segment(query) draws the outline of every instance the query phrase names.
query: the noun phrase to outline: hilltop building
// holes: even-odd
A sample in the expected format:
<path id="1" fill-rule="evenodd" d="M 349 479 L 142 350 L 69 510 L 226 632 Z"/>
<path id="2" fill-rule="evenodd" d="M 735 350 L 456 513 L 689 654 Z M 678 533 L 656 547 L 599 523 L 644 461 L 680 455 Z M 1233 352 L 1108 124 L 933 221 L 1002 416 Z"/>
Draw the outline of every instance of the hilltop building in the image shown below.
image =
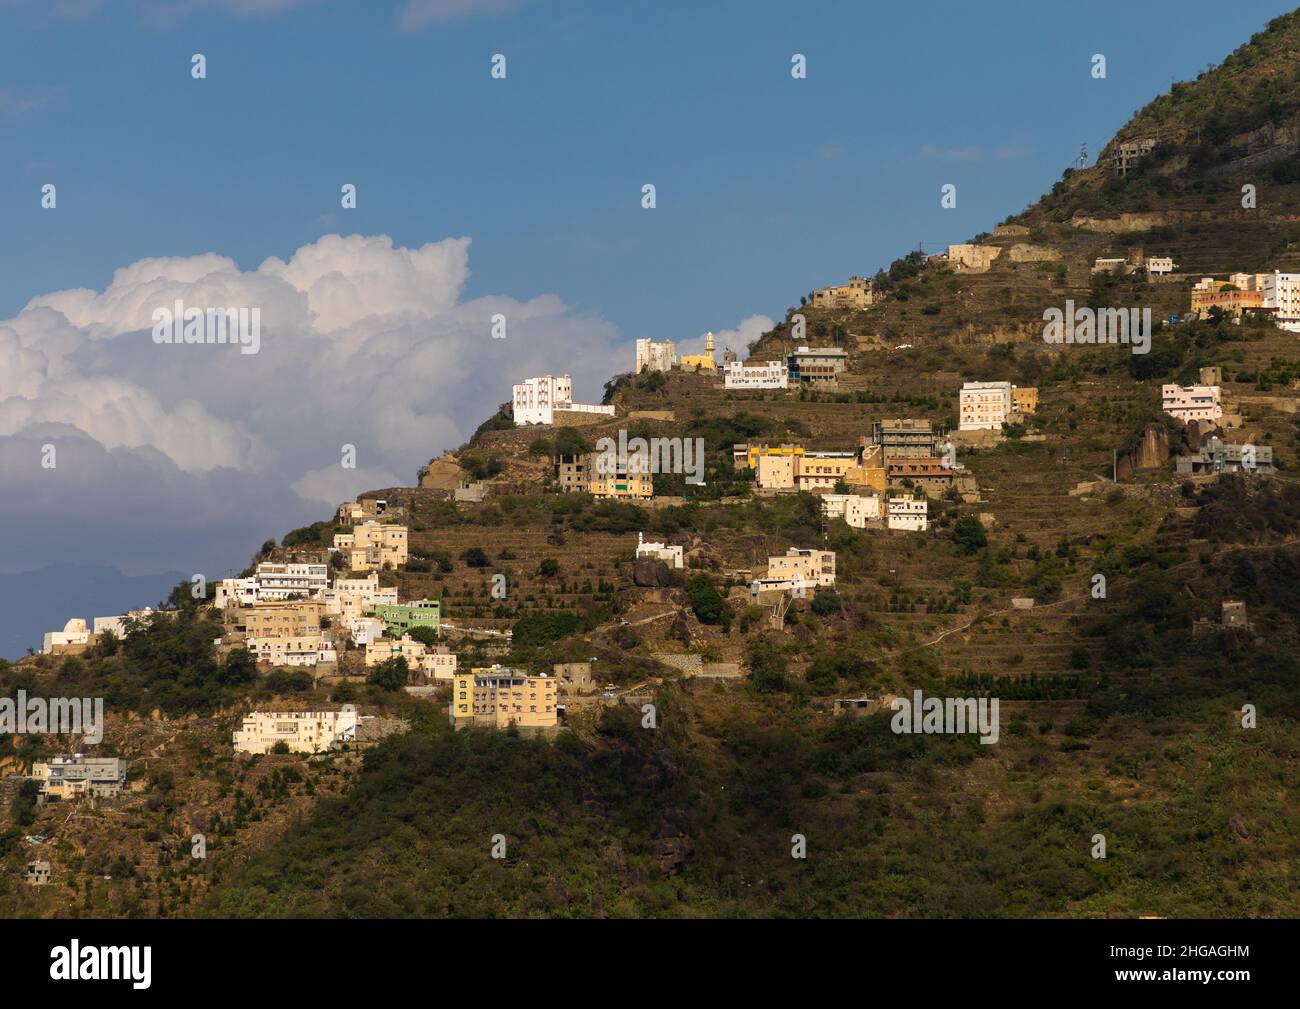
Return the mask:
<path id="1" fill-rule="evenodd" d="M 145 621 L 156 612 L 150 606 L 142 609 L 128 611 L 123 615 L 93 618 L 93 636 L 97 638 L 107 632 L 111 632 L 119 641 L 129 636 L 129 627 L 131 623 L 139 623 Z"/>
<path id="2" fill-rule="evenodd" d="M 789 382 L 789 373 L 787 364 L 783 360 L 758 362 L 744 362 L 734 361 L 726 365 L 724 372 L 724 389 L 787 389 Z"/>
<path id="3" fill-rule="evenodd" d="M 987 272 L 1003 250 L 1000 246 L 984 245 L 968 243 L 948 245 L 947 263 L 956 272 Z"/>
<path id="4" fill-rule="evenodd" d="M 558 725 L 558 678 L 544 674 L 529 674 L 523 671 L 497 665 L 487 668 L 476 668 L 469 672 L 459 672 L 454 676 L 452 699 L 449 706 L 449 717 L 452 725 L 458 730 L 472 725 L 502 728 L 514 725 L 520 728 L 551 729 Z"/>
<path id="5" fill-rule="evenodd" d="M 635 351 L 635 373 L 640 374 L 644 372 L 667 372 L 677 364 L 676 343 L 670 340 L 658 341 L 647 339 L 637 339 Z"/>
<path id="6" fill-rule="evenodd" d="M 66 622 L 62 631 L 46 632 L 43 637 L 42 654 L 60 654 L 83 649 L 89 645 L 90 633 L 85 620 L 81 618 L 72 618 Z"/>
<path id="7" fill-rule="evenodd" d="M 52 866 L 48 860 L 36 860 L 26 863 L 23 879 L 25 884 L 31 886 L 38 886 L 47 885 L 51 882 Z"/>
<path id="8" fill-rule="evenodd" d="M 1175 384 L 1163 384 L 1162 389 L 1162 407 L 1165 412 L 1184 422 L 1205 420 L 1218 421 L 1223 417 L 1220 399 L 1220 387 L 1199 385 L 1183 387 Z"/>
<path id="9" fill-rule="evenodd" d="M 1137 140 L 1121 141 L 1115 144 L 1111 157 L 1113 170 L 1120 177 L 1126 176 L 1136 163 L 1150 154 L 1158 143 L 1155 138 L 1142 138 Z"/>
<path id="10" fill-rule="evenodd" d="M 715 355 L 714 337 L 711 331 L 706 333 L 706 349 L 703 355 L 682 355 L 680 359 L 680 367 L 682 371 L 698 371 L 708 373 L 714 373 L 718 370 Z"/>
<path id="11" fill-rule="evenodd" d="M 851 277 L 847 285 L 830 287 L 814 291 L 811 304 L 815 308 L 839 309 L 843 308 L 864 309 L 871 306 L 874 300 L 874 286 L 872 281 L 855 275 Z"/>
<path id="12" fill-rule="evenodd" d="M 377 571 L 383 569 L 397 569 L 408 561 L 408 527 L 404 525 L 384 524 L 371 520 L 353 528 L 351 532 L 335 534 L 333 547 L 345 556 L 352 571 Z"/>
<path id="13" fill-rule="evenodd" d="M 513 386 L 513 418 L 517 427 L 535 424 L 554 425 L 557 413 L 574 413 L 607 416 L 614 416 L 615 410 L 614 406 L 578 404 L 572 401 L 572 378 L 568 375 L 558 376 L 536 376 Z"/>
<path id="14" fill-rule="evenodd" d="M 637 559 L 649 558 L 663 561 L 675 569 L 682 569 L 684 565 L 683 552 L 683 546 L 669 546 L 662 542 L 646 542 L 643 538 L 643 533 L 638 533 L 638 543 L 635 555 Z"/>
<path id="15" fill-rule="evenodd" d="M 277 743 L 284 743 L 292 753 L 317 753 L 355 740 L 358 721 L 355 709 L 346 704 L 341 711 L 253 711 L 243 718 L 240 727 L 233 734 L 234 751 L 255 754 L 268 754 Z"/>

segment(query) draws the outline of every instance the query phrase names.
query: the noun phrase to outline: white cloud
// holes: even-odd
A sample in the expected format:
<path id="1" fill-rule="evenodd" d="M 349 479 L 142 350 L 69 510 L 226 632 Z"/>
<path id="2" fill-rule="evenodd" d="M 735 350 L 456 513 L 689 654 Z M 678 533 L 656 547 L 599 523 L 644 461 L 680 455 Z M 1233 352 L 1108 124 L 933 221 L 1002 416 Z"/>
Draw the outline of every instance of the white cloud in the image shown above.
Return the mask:
<path id="1" fill-rule="evenodd" d="M 524 6 L 530 0 L 408 0 L 401 14 L 401 24 L 404 29 L 410 31 L 421 29 L 432 24 L 458 20 L 482 14 L 498 14 L 510 12 Z"/>
<path id="2" fill-rule="evenodd" d="M 43 544 L 28 565 L 65 559 L 122 564 L 111 537 L 87 545 L 77 527 L 111 527 L 165 511 L 172 517 L 209 514 L 214 494 L 232 524 L 254 542 L 317 518 L 359 489 L 412 483 L 417 468 L 442 450 L 457 446 L 510 395 L 512 383 L 535 374 L 570 372 L 579 398 L 597 396 L 606 377 L 626 367 L 627 348 L 615 345 L 617 330 L 604 320 L 574 313 L 554 294 L 521 302 L 504 294 L 461 300 L 469 269 L 469 238 L 452 238 L 414 248 L 395 247 L 387 236 L 328 235 L 283 259 L 272 257 L 248 272 L 220 254 L 140 260 L 117 271 L 106 290 L 63 290 L 34 297 L 14 319 L 0 321 L 0 438 L 11 450 L 0 455 L 0 485 L 29 487 L 29 495 L 10 495 L 10 531 L 32 522 L 22 539 Z M 154 344 L 152 311 L 178 300 L 191 307 L 260 307 L 261 352 L 247 356 L 232 346 Z M 61 449 L 57 471 L 39 469 L 39 445 L 78 445 L 72 456 Z M 343 444 L 356 446 L 357 470 L 343 470 L 339 462 Z M 507 316 L 507 339 L 491 338 L 493 314 Z M 115 489 L 104 496 L 93 491 L 100 479 Z M 211 531 L 196 525 L 189 533 L 200 541 Z M 124 484 L 114 470 L 133 474 Z M 229 563 L 242 565 L 247 549 Z M 67 515 L 85 512 L 68 526 Z"/>
<path id="3" fill-rule="evenodd" d="M 748 346 L 764 333 L 770 331 L 775 325 L 774 320 L 764 315 L 757 314 L 745 318 L 734 328 L 714 332 L 715 350 L 720 361 L 723 350 L 730 348 L 743 360 L 747 355 Z M 703 353 L 705 348 L 705 334 L 701 334 L 697 339 L 683 342 L 678 348 L 679 355 Z"/>

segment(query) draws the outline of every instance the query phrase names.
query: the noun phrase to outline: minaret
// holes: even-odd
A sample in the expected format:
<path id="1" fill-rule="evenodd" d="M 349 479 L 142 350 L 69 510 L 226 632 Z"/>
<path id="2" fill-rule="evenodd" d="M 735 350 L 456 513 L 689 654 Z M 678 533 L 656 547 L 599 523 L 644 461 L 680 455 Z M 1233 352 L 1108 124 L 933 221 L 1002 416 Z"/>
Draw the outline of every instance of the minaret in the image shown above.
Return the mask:
<path id="1" fill-rule="evenodd" d="M 710 361 L 714 361 L 715 348 L 713 335 L 711 331 L 706 332 L 706 354 Z"/>

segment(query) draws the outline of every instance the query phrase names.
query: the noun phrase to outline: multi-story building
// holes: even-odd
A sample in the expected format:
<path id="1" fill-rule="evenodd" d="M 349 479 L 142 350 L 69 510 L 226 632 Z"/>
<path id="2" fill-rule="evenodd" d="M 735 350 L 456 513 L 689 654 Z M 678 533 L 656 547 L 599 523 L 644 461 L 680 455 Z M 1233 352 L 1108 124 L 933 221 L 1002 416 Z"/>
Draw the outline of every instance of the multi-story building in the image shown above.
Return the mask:
<path id="1" fill-rule="evenodd" d="M 397 569 L 408 561 L 408 526 L 392 524 L 382 524 L 373 520 L 354 527 L 351 532 L 335 534 L 333 546 L 345 556 L 352 571 L 377 571 L 381 569 Z"/>
<path id="2" fill-rule="evenodd" d="M 1289 331 L 1300 332 L 1300 273 L 1283 273 L 1276 271 L 1272 274 L 1265 276 L 1262 287 L 1264 307 L 1274 311 L 1275 323 L 1278 327 Z"/>
<path id="3" fill-rule="evenodd" d="M 1176 384 L 1163 384 L 1162 389 L 1162 407 L 1165 412 L 1184 422 L 1208 420 L 1217 421 L 1221 419 L 1222 413 L 1220 398 L 1220 387 L 1197 385 L 1183 387 Z"/>
<path id="4" fill-rule="evenodd" d="M 395 605 L 398 600 L 397 586 L 380 587 L 378 573 L 372 572 L 362 578 L 336 578 L 332 586 L 322 594 L 326 614 L 339 616 L 345 621 L 361 617 L 378 605 Z"/>
<path id="5" fill-rule="evenodd" d="M 1158 276 L 1167 275 L 1173 272 L 1178 266 L 1172 259 L 1172 257 L 1165 256 L 1163 257 L 1151 257 L 1147 259 L 1145 264 L 1148 274 Z"/>
<path id="6" fill-rule="evenodd" d="M 233 745 L 236 752 L 268 754 L 279 743 L 284 743 L 292 753 L 317 753 L 355 740 L 358 721 L 356 710 L 349 705 L 344 705 L 341 711 L 253 711 L 243 718 L 241 725 L 233 734 Z"/>
<path id="7" fill-rule="evenodd" d="M 90 632 L 84 619 L 80 618 L 72 618 L 67 621 L 62 631 L 46 632 L 43 637 L 42 654 L 57 654 L 84 649 L 89 644 Z"/>
<path id="8" fill-rule="evenodd" d="M 1155 147 L 1157 142 L 1154 138 L 1143 138 L 1135 140 L 1117 142 L 1112 151 L 1112 165 L 1116 174 L 1122 177 L 1126 175 L 1137 162 L 1150 154 Z"/>
<path id="9" fill-rule="evenodd" d="M 848 355 L 842 348 L 812 348 L 804 346 L 798 348 L 787 357 L 789 381 L 796 384 L 805 383 L 812 385 L 834 385 L 838 380 L 838 375 L 846 371 Z"/>
<path id="10" fill-rule="evenodd" d="M 365 645 L 365 666 L 369 668 L 398 657 L 405 659 L 409 669 L 433 680 L 450 680 L 457 669 L 457 656 L 448 649 L 441 646 L 430 648 L 406 634 L 399 639 L 373 639 Z"/>
<path id="11" fill-rule="evenodd" d="M 236 630 L 242 631 L 250 638 L 267 639 L 285 637 L 318 637 L 322 617 L 326 610 L 326 603 L 320 599 L 259 603 L 253 606 L 237 608 L 228 619 L 233 619 Z"/>
<path id="12" fill-rule="evenodd" d="M 494 664 L 491 668 L 476 668 L 469 672 L 458 672 L 454 677 L 452 698 L 449 707 L 449 719 L 456 729 L 474 725 L 504 728 L 513 725 L 522 728 L 554 728 L 558 723 L 558 678 L 544 674 L 533 674 Z"/>
<path id="13" fill-rule="evenodd" d="M 643 533 L 638 532 L 638 543 L 635 556 L 639 559 L 644 557 L 663 561 L 675 569 L 682 569 L 684 565 L 683 546 L 669 546 L 662 542 L 648 542 L 643 540 Z"/>
<path id="14" fill-rule="evenodd" d="M 377 642 L 385 636 L 386 626 L 383 621 L 372 617 L 360 616 L 349 616 L 344 619 L 354 645 L 363 648 L 373 642 Z"/>
<path id="15" fill-rule="evenodd" d="M 1013 387 L 1010 382 L 965 382 L 959 394 L 959 429 L 963 431 L 978 430 L 1000 430 L 1004 422 L 1009 421 L 1012 410 L 1012 395 Z"/>
<path id="16" fill-rule="evenodd" d="M 403 604 L 386 604 L 374 606 L 371 614 L 384 622 L 390 636 L 400 638 L 416 627 L 426 627 L 437 631 L 440 623 L 440 601 L 424 599 Z"/>
<path id="17" fill-rule="evenodd" d="M 1175 458 L 1175 470 L 1178 475 L 1194 475 L 1244 471 L 1267 474 L 1275 471 L 1272 446 L 1258 445 L 1228 444 L 1216 436 L 1212 436 L 1200 452 Z"/>
<path id="18" fill-rule="evenodd" d="M 757 457 L 756 474 L 756 486 L 765 490 L 794 490 L 799 462 L 802 458 L 802 448 L 799 455 L 787 454 L 765 454 Z"/>
<path id="19" fill-rule="evenodd" d="M 927 419 L 899 418 L 874 420 L 870 443 L 880 447 L 884 465 L 899 458 L 932 458 L 940 455 L 940 440 L 943 434 L 934 429 L 931 421 Z"/>
<path id="20" fill-rule="evenodd" d="M 1206 318 L 1214 308 L 1234 318 L 1239 318 L 1249 312 L 1264 312 L 1265 308 L 1263 285 L 1264 275 L 1237 274 L 1226 282 L 1207 277 L 1200 280 L 1191 290 L 1190 301 L 1191 315 L 1197 318 Z"/>
<path id="21" fill-rule="evenodd" d="M 340 524 L 354 524 L 384 515 L 388 509 L 387 499 L 362 499 L 354 502 L 346 502 L 340 505 L 336 514 Z"/>
<path id="22" fill-rule="evenodd" d="M 805 449 L 801 446 L 789 444 L 769 447 L 765 444 L 756 444 L 738 443 L 733 446 L 733 464 L 735 469 L 739 470 L 744 468 L 757 469 L 759 457 L 768 456 L 795 456 L 804 455 Z"/>
<path id="23" fill-rule="evenodd" d="M 835 309 L 845 308 L 864 309 L 872 305 L 874 300 L 874 286 L 872 281 L 855 275 L 851 277 L 847 285 L 830 287 L 813 291 L 812 307 Z"/>
<path id="24" fill-rule="evenodd" d="M 318 598 L 328 586 L 328 566 L 323 563 L 285 563 L 265 562 L 257 565 L 254 576 L 255 586 L 252 601 L 282 600 L 297 596 L 308 598 Z"/>
<path id="25" fill-rule="evenodd" d="M 806 586 L 830 587 L 835 584 L 835 553 L 831 551 L 808 549 L 790 548 L 784 556 L 768 557 L 767 579 L 801 579 Z"/>
<path id="26" fill-rule="evenodd" d="M 40 795 L 47 800 L 64 800 L 88 795 L 94 797 L 113 797 L 119 795 L 126 782 L 127 772 L 127 760 L 115 757 L 89 757 L 79 754 L 55 756 L 48 761 L 33 762 L 31 778 L 39 784 Z"/>
<path id="27" fill-rule="evenodd" d="M 592 414 L 614 416 L 615 408 L 611 405 L 594 405 L 574 403 L 572 397 L 572 378 L 568 375 L 558 376 L 536 376 L 513 386 L 513 420 L 518 427 L 533 424 L 554 425 L 557 412 Z"/>
<path id="28" fill-rule="evenodd" d="M 889 529 L 898 529 L 912 531 L 926 531 L 928 527 L 928 502 L 925 498 L 892 497 L 887 500 L 887 525 Z"/>
<path id="29" fill-rule="evenodd" d="M 589 490 L 591 474 L 593 470 L 593 453 L 580 453 L 579 454 L 558 456 L 556 465 L 557 469 L 556 474 L 561 490 L 565 492 L 585 492 Z"/>
<path id="30" fill-rule="evenodd" d="M 888 481 L 891 486 L 906 482 L 921 488 L 931 495 L 941 497 L 955 482 L 959 469 L 954 466 L 945 466 L 940 458 L 928 459 L 911 458 L 898 460 L 888 465 Z"/>
<path id="31" fill-rule="evenodd" d="M 706 346 L 705 353 L 701 355 L 682 355 L 680 359 L 680 367 L 682 371 L 711 373 L 715 373 L 717 369 L 715 354 L 714 336 L 711 331 L 706 333 Z"/>
<path id="32" fill-rule="evenodd" d="M 788 365 L 782 360 L 757 362 L 731 362 L 724 367 L 724 389 L 787 389 L 789 381 Z"/>
<path id="33" fill-rule="evenodd" d="M 265 662 L 274 667 L 313 667 L 319 664 L 333 663 L 337 661 L 337 655 L 333 641 L 318 631 L 299 637 L 278 637 L 248 638 L 244 646 L 260 662 Z"/>
<path id="34" fill-rule="evenodd" d="M 832 492 L 840 482 L 849 483 L 851 475 L 858 467 L 857 453 L 853 452 L 818 451 L 805 453 L 793 460 L 795 468 L 794 478 L 796 490 L 811 493 Z"/>
<path id="35" fill-rule="evenodd" d="M 672 340 L 658 341 L 647 339 L 636 339 L 636 353 L 635 372 L 639 374 L 645 372 L 667 372 L 677 364 L 676 345 Z"/>
<path id="36" fill-rule="evenodd" d="M 870 523 L 878 523 L 881 519 L 881 498 L 876 495 L 827 494 L 820 498 L 823 515 L 829 520 L 841 518 L 852 528 L 864 528 Z"/>

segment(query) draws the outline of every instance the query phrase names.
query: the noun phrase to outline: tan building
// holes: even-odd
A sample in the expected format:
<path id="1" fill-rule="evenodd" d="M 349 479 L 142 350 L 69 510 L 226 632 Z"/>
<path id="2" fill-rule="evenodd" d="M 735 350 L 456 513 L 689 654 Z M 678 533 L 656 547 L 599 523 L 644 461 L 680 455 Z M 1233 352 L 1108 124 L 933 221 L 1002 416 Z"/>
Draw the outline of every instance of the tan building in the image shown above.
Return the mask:
<path id="1" fill-rule="evenodd" d="M 592 467 L 589 485 L 591 495 L 598 498 L 617 498 L 648 499 L 654 496 L 652 473 L 625 470 L 621 473 L 603 474 L 595 471 L 597 467 Z"/>
<path id="2" fill-rule="evenodd" d="M 319 664 L 333 663 L 337 661 L 337 655 L 333 641 L 318 630 L 314 633 L 298 637 L 284 636 L 261 638 L 248 637 L 245 646 L 259 662 L 265 662 L 274 667 L 313 667 Z"/>
<path id="3" fill-rule="evenodd" d="M 1017 414 L 1028 415 L 1036 413 L 1038 402 L 1038 391 L 1036 387 L 1012 387 L 1012 411 Z"/>
<path id="4" fill-rule="evenodd" d="M 344 555 L 352 571 L 376 571 L 382 569 L 397 569 L 408 561 L 408 529 L 405 525 L 383 524 L 373 521 L 369 521 L 354 527 L 350 533 L 335 534 L 334 547 Z"/>
<path id="5" fill-rule="evenodd" d="M 227 619 L 235 621 L 236 630 L 241 630 L 250 638 L 319 637 L 321 619 L 326 609 L 325 601 L 318 600 L 300 600 L 296 601 L 267 602 L 248 607 L 230 608 Z"/>
<path id="6" fill-rule="evenodd" d="M 635 347 L 635 372 L 639 374 L 645 372 L 665 372 L 671 370 L 677 362 L 676 346 L 674 341 L 656 341 L 649 339 L 637 339 Z"/>
<path id="7" fill-rule="evenodd" d="M 1263 287 L 1266 275 L 1234 274 L 1227 282 L 1205 277 L 1192 287 L 1190 298 L 1190 313 L 1197 318 L 1206 318 L 1212 309 L 1216 308 L 1233 318 L 1239 318 L 1247 312 L 1258 312 L 1266 310 Z"/>
<path id="8" fill-rule="evenodd" d="M 1143 138 L 1138 140 L 1124 141 L 1116 143 L 1112 152 L 1112 165 L 1116 174 L 1124 177 L 1138 161 L 1147 156 L 1153 151 L 1157 143 L 1154 138 Z"/>
<path id="9" fill-rule="evenodd" d="M 872 281 L 858 276 L 852 276 L 847 285 L 819 289 L 813 292 L 812 307 L 835 309 L 843 308 L 864 309 L 871 306 L 874 300 L 874 286 Z"/>
<path id="10" fill-rule="evenodd" d="M 561 490 L 565 492 L 588 492 L 590 488 L 590 478 L 594 468 L 594 457 L 592 453 L 582 453 L 573 455 L 562 455 L 557 458 L 556 473 Z"/>
<path id="11" fill-rule="evenodd" d="M 1003 250 L 998 246 L 965 243 L 948 246 L 947 263 L 955 272 L 987 272 Z"/>
<path id="12" fill-rule="evenodd" d="M 233 734 L 234 751 L 255 754 L 267 754 L 279 743 L 284 743 L 290 752 L 301 753 L 323 752 L 335 746 L 355 740 L 358 721 L 355 709 L 350 705 L 344 705 L 340 711 L 253 711 L 243 718 L 240 726 Z"/>
<path id="13" fill-rule="evenodd" d="M 494 664 L 491 668 L 476 668 L 469 672 L 459 672 L 455 675 L 449 713 L 451 724 L 458 729 L 472 725 L 506 728 L 513 724 L 521 728 L 554 728 L 558 723 L 558 678 L 544 674 L 531 674 Z"/>
<path id="14" fill-rule="evenodd" d="M 768 580 L 780 580 L 801 578 L 804 584 L 809 586 L 830 587 L 835 584 L 835 552 L 829 551 L 794 548 L 790 548 L 784 556 L 769 557 L 767 575 Z"/>
<path id="15" fill-rule="evenodd" d="M 680 370 L 687 372 L 693 372 L 697 371 L 711 374 L 717 372 L 717 365 L 715 355 L 714 337 L 711 331 L 706 333 L 706 349 L 703 355 L 682 355 L 680 359 Z"/>
<path id="16" fill-rule="evenodd" d="M 456 674 L 458 657 L 445 647 L 428 648 L 423 642 L 413 639 L 408 635 L 404 635 L 399 639 L 382 638 L 366 643 L 364 661 L 367 668 L 376 666 L 390 659 L 400 657 L 406 659 L 408 668 L 427 679 L 449 681 Z"/>
<path id="17" fill-rule="evenodd" d="M 397 605 L 398 591 L 396 586 L 380 587 L 378 573 L 372 572 L 363 578 L 336 578 L 332 587 L 321 593 L 326 614 L 339 616 L 345 622 L 358 619 L 376 607 L 382 605 Z"/>
<path id="18" fill-rule="evenodd" d="M 874 421 L 870 444 L 879 446 L 885 464 L 900 458 L 932 458 L 940 455 L 940 441 L 942 433 L 935 430 L 930 420 L 910 418 L 888 418 Z M 862 445 L 868 444 L 864 437 Z"/>
<path id="19" fill-rule="evenodd" d="M 47 800 L 67 800 L 84 796 L 99 797 L 113 797 L 119 795 L 125 785 L 127 773 L 127 760 L 114 757 L 90 758 L 80 754 L 55 756 L 46 762 L 33 762 L 31 778 L 38 783 L 41 797 Z"/>
<path id="20" fill-rule="evenodd" d="M 767 490 L 794 490 L 797 464 L 802 455 L 766 454 L 757 457 L 756 476 L 756 487 Z"/>
<path id="21" fill-rule="evenodd" d="M 795 485 L 797 490 L 810 493 L 833 492 L 839 482 L 850 483 L 850 477 L 858 467 L 856 454 L 851 452 L 808 452 L 795 460 Z"/>
<path id="22" fill-rule="evenodd" d="M 944 466 L 939 458 L 931 459 L 902 459 L 890 464 L 888 468 L 888 481 L 891 486 L 908 481 L 912 486 L 921 488 L 929 495 L 940 497 L 953 486 L 958 472 L 956 468 Z"/>

